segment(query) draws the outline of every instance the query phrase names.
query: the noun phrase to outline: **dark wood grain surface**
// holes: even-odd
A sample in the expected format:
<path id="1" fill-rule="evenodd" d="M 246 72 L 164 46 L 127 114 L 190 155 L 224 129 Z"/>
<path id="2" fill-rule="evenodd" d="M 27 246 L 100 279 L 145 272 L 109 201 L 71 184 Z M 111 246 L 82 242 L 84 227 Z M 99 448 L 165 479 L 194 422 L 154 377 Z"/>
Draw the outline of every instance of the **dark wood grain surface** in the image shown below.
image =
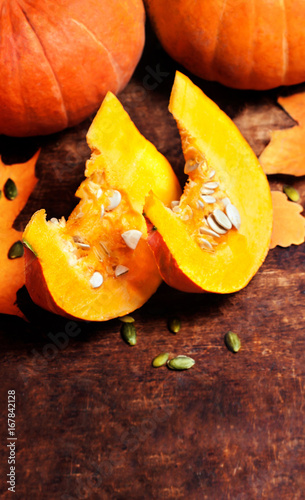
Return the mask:
<path id="1" fill-rule="evenodd" d="M 305 245 L 283 249 L 278 247 L 270 252 L 263 266 L 247 287 L 239 293 L 225 296 L 184 294 L 163 285 L 144 307 L 134 313 L 139 340 L 135 347 L 127 346 L 120 337 L 120 321 L 114 320 L 104 323 L 72 322 L 45 312 L 32 304 L 24 288 L 18 293 L 18 302 L 29 318 L 29 322 L 3 315 L 0 319 L 1 351 L 0 375 L 1 429 L 0 459 L 1 463 L 0 494 L 4 500 L 14 495 L 7 490 L 8 457 L 7 438 L 7 390 L 16 390 L 16 493 L 14 498 L 64 500 L 80 499 L 125 500 L 159 499 L 224 500 L 275 499 L 300 500 L 305 498 L 305 323 L 304 312 L 305 290 Z M 23 139 L 0 138 L 0 147 L 3 160 L 10 163 L 27 159 L 38 147 L 42 148 L 37 168 L 38 183 L 27 205 L 16 221 L 16 228 L 23 228 L 34 210 L 45 207 L 49 217 L 68 216 L 76 201 L 73 194 L 83 177 L 84 163 L 90 153 L 84 138 L 91 121 L 87 120 L 77 127 L 45 138 Z M 177 65 L 167 57 L 150 33 L 148 44 L 136 74 L 119 98 L 141 131 L 170 161 L 183 183 L 184 177 L 179 135 L 167 108 L 170 91 Z M 294 122 L 276 103 L 276 96 L 303 90 L 302 86 L 259 93 L 233 90 L 194 78 L 195 82 L 233 118 L 258 155 L 268 142 L 271 129 L 294 126 Z M 196 364 L 189 372 L 174 372 L 165 368 L 155 369 L 150 365 L 154 355 L 166 350 L 174 354 L 186 354 L 195 358 Z M 234 356 L 224 346 L 224 335 L 229 329 L 238 332 L 242 342 L 242 350 Z M 287 181 L 299 189 L 305 204 L 305 180 L 280 176 L 270 180 L 273 187 L 279 188 Z M 167 330 L 167 321 L 170 316 L 180 316 L 183 328 L 176 336 Z"/>

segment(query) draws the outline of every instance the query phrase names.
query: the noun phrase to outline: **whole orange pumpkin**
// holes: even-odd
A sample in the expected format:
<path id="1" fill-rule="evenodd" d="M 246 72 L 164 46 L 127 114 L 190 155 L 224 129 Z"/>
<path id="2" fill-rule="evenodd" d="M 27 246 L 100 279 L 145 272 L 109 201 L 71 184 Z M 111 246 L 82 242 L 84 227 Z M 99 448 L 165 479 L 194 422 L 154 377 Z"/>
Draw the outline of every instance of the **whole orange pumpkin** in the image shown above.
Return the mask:
<path id="1" fill-rule="evenodd" d="M 305 81 L 305 32 L 304 27 L 305 5 L 302 0 L 187 0 L 144 0 L 156 32 L 166 51 L 176 60 L 196 75 L 209 80 L 214 80 L 234 88 L 263 90 L 282 85 L 291 85 Z"/>
<path id="2" fill-rule="evenodd" d="M 144 30 L 145 16 L 142 0 L 0 0 L 0 134 L 15 136 L 27 136 L 53 133 L 80 122 L 97 109 L 108 89 L 117 94 L 128 82 L 142 53 L 144 42 Z"/>

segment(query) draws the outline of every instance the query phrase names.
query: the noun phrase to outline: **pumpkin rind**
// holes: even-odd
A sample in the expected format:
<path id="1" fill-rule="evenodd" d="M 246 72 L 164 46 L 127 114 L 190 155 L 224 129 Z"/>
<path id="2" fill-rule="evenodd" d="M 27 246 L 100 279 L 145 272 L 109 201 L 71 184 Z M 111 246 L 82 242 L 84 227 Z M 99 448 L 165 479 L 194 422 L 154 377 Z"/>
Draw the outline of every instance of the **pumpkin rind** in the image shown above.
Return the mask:
<path id="1" fill-rule="evenodd" d="M 156 32 L 164 48 L 172 57 L 197 76 L 210 80 L 215 80 L 230 87 L 261 90 L 279 86 L 300 83 L 305 80 L 305 64 L 303 55 L 305 43 L 304 21 L 304 3 L 300 0 L 237 0 L 230 2 L 223 0 L 203 0 L 199 1 L 171 0 L 145 0 L 146 7 Z"/>
<path id="2" fill-rule="evenodd" d="M 43 209 L 35 213 L 25 230 L 23 237 L 26 245 L 30 245 L 36 256 L 26 248 L 26 286 L 34 302 L 44 308 L 61 315 L 92 321 L 102 321 L 124 315 L 141 306 L 156 290 L 161 280 L 152 252 L 146 240 L 147 233 L 145 220 L 142 214 L 145 197 L 150 189 L 155 189 L 166 204 L 181 194 L 180 186 L 174 173 L 166 159 L 140 134 L 119 102 L 112 93 L 108 93 L 88 132 L 88 142 L 92 149 L 92 156 L 87 163 L 86 174 L 87 178 L 79 187 L 76 194 L 81 200 L 70 216 L 66 223 L 46 221 L 46 215 Z M 127 246 L 122 236 L 126 230 L 138 230 L 143 234 L 134 250 Z M 120 203 L 111 210 L 106 203 L 102 212 L 100 203 L 109 200 L 108 191 L 120 191 L 121 196 Z M 89 283 L 94 272 L 99 272 L 104 278 L 102 285 L 95 288 Z M 89 249 L 75 249 L 75 239 L 78 234 L 89 244 Z M 115 276 L 115 270 L 118 265 L 126 266 L 130 271 L 119 276 Z"/>
<path id="3" fill-rule="evenodd" d="M 184 75 L 177 72 L 172 92 L 169 108 L 177 122 L 182 140 L 182 145 L 186 160 L 189 151 L 194 148 L 203 153 L 208 164 L 217 171 L 217 175 L 226 190 L 226 194 L 242 216 L 240 230 L 232 229 L 219 239 L 219 243 L 211 253 L 201 249 L 192 235 L 195 227 L 189 226 L 192 230 L 187 230 L 186 224 L 182 218 L 164 206 L 154 193 L 150 193 L 145 203 L 145 212 L 150 222 L 156 227 L 158 231 L 149 231 L 148 241 L 152 248 L 162 276 L 167 283 L 180 290 L 198 292 L 230 293 L 242 289 L 251 279 L 264 261 L 268 251 L 272 228 L 272 205 L 269 184 L 255 155 L 236 127 L 226 114 Z M 188 185 L 185 190 L 193 189 Z"/>
<path id="4" fill-rule="evenodd" d="M 0 134 L 15 136 L 26 136 L 52 133 L 74 125 L 82 121 L 98 108 L 108 90 L 117 93 L 127 84 L 141 55 L 144 44 L 144 9 L 141 0 L 115 0 L 111 2 L 99 0 L 87 0 L 83 3 L 76 0 L 52 1 L 14 0 L 0 2 L 0 66 L 1 70 L 0 89 Z"/>

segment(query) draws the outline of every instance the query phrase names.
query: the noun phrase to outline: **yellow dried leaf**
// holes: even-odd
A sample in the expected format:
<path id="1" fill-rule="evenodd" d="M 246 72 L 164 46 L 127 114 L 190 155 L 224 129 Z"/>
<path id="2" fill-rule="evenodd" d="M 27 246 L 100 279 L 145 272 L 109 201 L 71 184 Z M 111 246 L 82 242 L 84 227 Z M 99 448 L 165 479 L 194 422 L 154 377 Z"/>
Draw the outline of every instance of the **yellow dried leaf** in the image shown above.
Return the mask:
<path id="1" fill-rule="evenodd" d="M 298 124 L 295 127 L 272 131 L 271 136 L 271 140 L 260 156 L 259 159 L 265 173 L 268 174 L 287 174 L 297 176 L 305 175 L 305 92 L 292 95 L 288 97 L 281 97 L 277 101 Z"/>
<path id="2" fill-rule="evenodd" d="M 0 267 L 1 271 L 0 288 L 0 313 L 15 315 L 23 317 L 23 315 L 15 303 L 16 301 L 16 293 L 25 284 L 24 263 L 24 258 L 9 259 L 8 254 L 9 250 L 14 243 L 22 239 L 22 232 L 16 230 L 12 227 L 16 218 L 24 207 L 37 182 L 35 175 L 35 166 L 39 155 L 38 151 L 28 162 L 20 164 L 10 165 L 6 165 L 0 160 L 0 189 L 2 193 L 0 200 Z M 12 179 L 16 185 L 18 190 L 18 194 L 15 199 L 11 200 L 7 199 L 3 190 L 5 184 L 8 179 Z"/>
<path id="3" fill-rule="evenodd" d="M 283 247 L 287 247 L 293 244 L 298 245 L 303 243 L 305 239 L 305 218 L 301 214 L 303 207 L 299 204 L 288 200 L 286 195 L 279 191 L 271 191 L 273 207 L 273 229 L 270 246 L 271 249 L 278 245 Z"/>

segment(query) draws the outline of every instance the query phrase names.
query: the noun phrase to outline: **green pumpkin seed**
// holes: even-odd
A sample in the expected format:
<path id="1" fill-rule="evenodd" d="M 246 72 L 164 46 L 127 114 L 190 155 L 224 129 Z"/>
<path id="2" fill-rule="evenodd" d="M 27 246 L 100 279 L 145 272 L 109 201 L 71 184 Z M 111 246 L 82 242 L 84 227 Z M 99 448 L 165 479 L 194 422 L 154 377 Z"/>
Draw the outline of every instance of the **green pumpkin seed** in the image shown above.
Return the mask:
<path id="1" fill-rule="evenodd" d="M 296 202 L 298 202 L 300 198 L 300 194 L 299 193 L 294 187 L 287 185 L 286 184 L 283 188 L 283 191 L 291 201 Z"/>
<path id="2" fill-rule="evenodd" d="M 37 253 L 36 253 L 31 245 L 25 240 L 23 240 L 23 244 L 37 257 Z"/>
<path id="3" fill-rule="evenodd" d="M 177 333 L 180 331 L 181 327 L 181 322 L 179 318 L 171 318 L 168 323 L 168 329 L 173 333 Z"/>
<path id="4" fill-rule="evenodd" d="M 194 359 L 191 358 L 187 356 L 181 355 L 178 356 L 168 361 L 167 362 L 168 367 L 173 370 L 186 370 L 191 368 L 195 363 Z"/>
<path id="5" fill-rule="evenodd" d="M 20 258 L 22 257 L 24 253 L 24 249 L 23 245 L 21 241 L 17 241 L 11 246 L 8 252 L 8 258 L 12 260 L 13 259 Z"/>
<path id="6" fill-rule="evenodd" d="M 6 181 L 6 182 L 4 186 L 4 193 L 7 199 L 9 200 L 13 200 L 17 197 L 18 193 L 17 187 L 14 181 L 10 178 Z"/>
<path id="7" fill-rule="evenodd" d="M 152 363 L 153 367 L 160 367 L 164 365 L 165 365 L 168 360 L 169 356 L 169 353 L 165 352 L 164 352 L 162 353 L 161 353 L 157 356 L 154 358 Z"/>
<path id="8" fill-rule="evenodd" d="M 125 323 L 132 323 L 136 320 L 132 317 L 133 316 L 127 315 L 117 318 L 122 322 Z"/>
<path id="9" fill-rule="evenodd" d="M 239 351 L 241 347 L 241 342 L 238 335 L 235 333 L 231 331 L 229 331 L 225 336 L 225 343 L 227 347 L 231 352 L 235 353 Z"/>
<path id="10" fill-rule="evenodd" d="M 136 329 L 133 323 L 123 323 L 122 327 L 121 328 L 121 334 L 125 342 L 129 344 L 130 345 L 136 345 L 137 339 L 136 333 Z"/>

